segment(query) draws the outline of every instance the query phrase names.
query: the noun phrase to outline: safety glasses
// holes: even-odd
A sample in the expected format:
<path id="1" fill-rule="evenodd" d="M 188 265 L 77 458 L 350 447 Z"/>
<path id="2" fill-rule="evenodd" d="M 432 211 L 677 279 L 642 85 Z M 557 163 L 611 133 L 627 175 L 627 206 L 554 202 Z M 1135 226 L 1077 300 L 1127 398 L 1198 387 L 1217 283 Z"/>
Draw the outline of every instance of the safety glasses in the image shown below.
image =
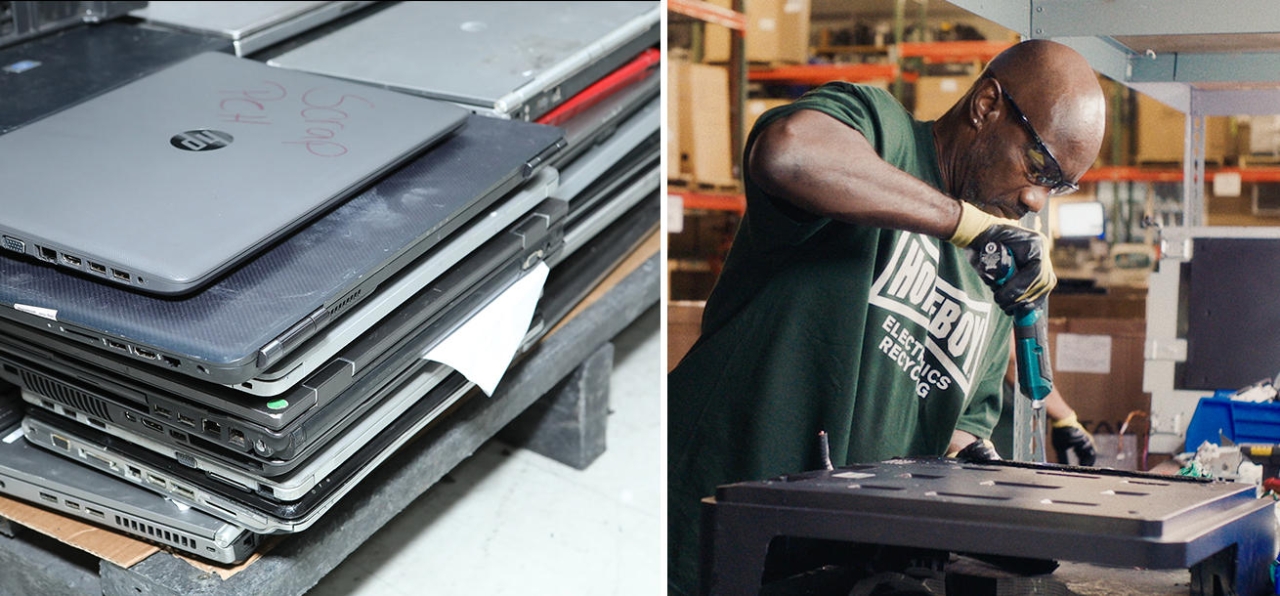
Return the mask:
<path id="1" fill-rule="evenodd" d="M 1031 164 L 1030 173 L 1031 182 L 1036 185 L 1048 188 L 1050 196 L 1058 196 L 1068 194 L 1079 189 L 1077 184 L 1066 179 L 1059 163 L 1052 155 L 1030 123 L 1028 119 L 1001 84 L 1001 93 L 1031 138 L 1034 144 L 1027 146 L 1026 154 Z"/>

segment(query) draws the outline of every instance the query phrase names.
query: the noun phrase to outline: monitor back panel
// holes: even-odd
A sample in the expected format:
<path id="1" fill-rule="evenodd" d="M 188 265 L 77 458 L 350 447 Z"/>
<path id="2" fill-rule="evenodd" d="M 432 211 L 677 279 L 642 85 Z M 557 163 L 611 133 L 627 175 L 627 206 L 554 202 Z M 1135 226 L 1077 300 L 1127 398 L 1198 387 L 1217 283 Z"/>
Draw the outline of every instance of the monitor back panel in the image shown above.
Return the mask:
<path id="1" fill-rule="evenodd" d="M 214 283 L 211 287 L 182 299 L 163 299 L 115 288 L 22 259 L 0 259 L 0 315 L 121 356 L 156 364 L 213 383 L 236 384 L 253 378 L 373 290 L 380 281 L 424 253 L 433 244 L 532 175 L 548 155 L 564 145 L 560 128 L 476 116 L 445 142 Z"/>

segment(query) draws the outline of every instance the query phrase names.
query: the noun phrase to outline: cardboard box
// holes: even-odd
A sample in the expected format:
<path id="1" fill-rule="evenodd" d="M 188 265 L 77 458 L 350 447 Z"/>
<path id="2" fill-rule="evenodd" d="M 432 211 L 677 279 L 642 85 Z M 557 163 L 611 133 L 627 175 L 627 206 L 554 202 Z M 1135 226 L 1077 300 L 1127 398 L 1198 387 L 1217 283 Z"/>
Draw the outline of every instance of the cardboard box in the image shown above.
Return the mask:
<path id="1" fill-rule="evenodd" d="M 920 76 L 915 83 L 915 102 L 914 117 L 919 120 L 935 120 L 947 111 L 968 92 L 969 88 L 978 77 L 976 74 L 949 76 Z"/>
<path id="2" fill-rule="evenodd" d="M 1142 390 L 1146 323 L 1144 319 L 1049 318 L 1049 347 L 1055 386 L 1074 410 L 1083 426 L 1093 434 L 1116 435 L 1132 412 L 1142 412 L 1142 421 L 1136 414 L 1129 425 L 1145 429 L 1145 417 L 1150 411 L 1150 395 Z"/>
<path id="3" fill-rule="evenodd" d="M 747 23 L 744 41 L 747 62 L 806 64 L 809 55 L 811 0 L 744 0 L 744 13 Z M 730 30 L 723 26 L 708 24 L 704 30 L 704 62 L 720 63 L 729 61 Z M 731 8 L 733 3 L 728 0 L 710 0 L 711 4 Z"/>
<path id="4" fill-rule="evenodd" d="M 705 303 L 704 301 L 687 301 L 673 300 L 668 302 L 667 337 L 667 368 L 669 372 L 677 365 L 696 341 L 700 334 L 701 319 Z"/>
<path id="5" fill-rule="evenodd" d="M 1186 131 L 1186 114 L 1138 92 L 1135 118 L 1137 144 L 1135 160 L 1138 164 L 1161 163 L 1181 163 L 1185 149 Z M 1236 142 L 1229 117 L 1221 116 L 1205 117 L 1205 162 L 1220 164 L 1236 157 Z"/>
<path id="6" fill-rule="evenodd" d="M 775 107 L 791 103 L 791 99 L 778 99 L 769 98 L 765 99 L 748 99 L 744 107 L 744 140 L 747 134 L 751 131 L 759 117 L 765 112 Z"/>
<path id="7" fill-rule="evenodd" d="M 681 126 L 683 107 L 680 101 L 680 72 L 688 62 L 680 60 L 667 60 L 665 66 L 667 70 L 667 85 L 663 95 L 667 110 L 664 125 L 666 129 L 666 155 L 663 161 L 667 179 L 678 179 L 686 171 L 685 158 L 681 144 Z"/>
<path id="8" fill-rule="evenodd" d="M 679 137 L 678 141 L 684 164 L 683 171 L 687 173 L 698 183 L 716 186 L 737 186 L 737 180 L 732 170 L 733 158 L 731 145 L 728 74 L 726 67 L 706 64 L 672 63 L 672 73 L 676 81 L 678 109 L 680 121 L 677 125 Z"/>

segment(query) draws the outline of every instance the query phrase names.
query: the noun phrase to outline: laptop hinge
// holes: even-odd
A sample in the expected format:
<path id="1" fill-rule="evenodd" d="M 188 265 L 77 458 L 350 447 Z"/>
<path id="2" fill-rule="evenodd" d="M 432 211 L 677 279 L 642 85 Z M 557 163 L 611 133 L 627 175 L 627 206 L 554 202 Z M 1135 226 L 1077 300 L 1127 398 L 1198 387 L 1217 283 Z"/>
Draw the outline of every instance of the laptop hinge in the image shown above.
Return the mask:
<path id="1" fill-rule="evenodd" d="M 260 369 L 264 369 L 275 363 L 296 346 L 314 335 L 327 321 L 329 314 L 328 308 L 321 307 L 258 350 L 257 365 Z"/>

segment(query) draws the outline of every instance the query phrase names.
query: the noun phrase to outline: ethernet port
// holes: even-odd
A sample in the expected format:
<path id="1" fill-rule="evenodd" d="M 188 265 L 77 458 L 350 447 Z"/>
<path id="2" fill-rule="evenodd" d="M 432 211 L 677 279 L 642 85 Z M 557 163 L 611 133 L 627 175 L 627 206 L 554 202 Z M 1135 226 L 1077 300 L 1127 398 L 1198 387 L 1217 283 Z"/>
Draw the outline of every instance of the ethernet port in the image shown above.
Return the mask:
<path id="1" fill-rule="evenodd" d="M 39 256 L 43 259 L 49 261 L 57 261 L 57 254 L 58 254 L 56 250 L 48 247 L 38 246 Z"/>
<path id="2" fill-rule="evenodd" d="M 221 425 L 215 421 L 204 419 L 202 422 L 202 428 L 204 433 L 217 436 L 221 435 Z"/>

